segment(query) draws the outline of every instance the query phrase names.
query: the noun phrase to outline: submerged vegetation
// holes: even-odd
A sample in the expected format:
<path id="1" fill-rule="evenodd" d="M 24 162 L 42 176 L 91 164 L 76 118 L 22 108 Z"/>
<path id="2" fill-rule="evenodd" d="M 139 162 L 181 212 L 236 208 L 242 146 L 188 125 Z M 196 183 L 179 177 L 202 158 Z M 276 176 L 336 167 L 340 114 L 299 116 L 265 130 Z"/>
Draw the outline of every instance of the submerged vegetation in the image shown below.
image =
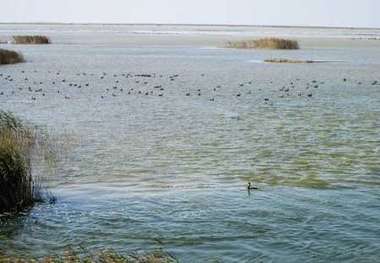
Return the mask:
<path id="1" fill-rule="evenodd" d="M 8 50 L 4 49 L 0 49 L 0 65 L 3 64 L 12 64 L 19 63 L 24 61 L 23 55 L 22 54 L 15 51 Z"/>
<path id="2" fill-rule="evenodd" d="M 43 195 L 41 187 L 33 178 L 31 172 L 31 162 L 33 151 L 37 141 L 36 134 L 33 129 L 28 127 L 19 119 L 11 113 L 0 111 L 0 213 L 15 213 L 31 206 L 38 201 L 42 201 Z"/>
<path id="3" fill-rule="evenodd" d="M 175 258 L 168 254 L 160 250 L 151 253 L 143 254 L 135 254 L 122 255 L 117 253 L 113 251 L 107 250 L 109 251 L 103 251 L 89 255 L 80 255 L 72 251 L 66 251 L 63 256 L 48 256 L 42 259 L 40 262 L 47 263 L 99 263 L 97 262 L 106 263 L 174 263 L 178 262 Z M 32 263 L 39 262 L 35 259 L 21 258 L 12 257 L 4 255 L 0 251 L 0 262 L 15 262 Z"/>
<path id="4" fill-rule="evenodd" d="M 17 36 L 13 36 L 13 42 L 16 44 L 49 44 L 50 42 L 49 38 L 45 36 L 35 35 L 19 35 Z"/>
<path id="5" fill-rule="evenodd" d="M 257 49 L 299 49 L 299 45 L 297 41 L 296 40 L 292 40 L 277 38 L 264 38 L 260 39 L 254 40 L 232 41 L 228 42 L 227 43 L 226 47 L 231 48 L 252 49 L 256 48 Z"/>

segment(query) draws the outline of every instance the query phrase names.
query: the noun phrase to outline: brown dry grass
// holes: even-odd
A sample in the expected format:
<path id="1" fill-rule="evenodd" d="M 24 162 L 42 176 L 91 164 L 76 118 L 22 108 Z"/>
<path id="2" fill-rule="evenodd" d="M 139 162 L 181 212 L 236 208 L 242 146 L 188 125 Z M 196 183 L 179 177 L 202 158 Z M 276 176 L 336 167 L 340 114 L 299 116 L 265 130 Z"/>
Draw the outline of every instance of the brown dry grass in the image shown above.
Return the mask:
<path id="1" fill-rule="evenodd" d="M 49 44 L 50 42 L 49 38 L 45 36 L 33 35 L 19 35 L 17 36 L 13 36 L 14 43 L 17 44 Z"/>
<path id="2" fill-rule="evenodd" d="M 4 49 L 0 49 L 0 65 L 3 64 L 10 64 L 19 63 L 24 61 L 23 55 L 22 54 L 15 51 L 8 50 Z"/>
<path id="3" fill-rule="evenodd" d="M 271 37 L 273 38 L 265 38 L 254 40 L 233 41 L 227 42 L 227 43 L 226 47 L 231 48 L 251 49 L 255 48 L 260 49 L 299 49 L 299 45 L 297 41 L 293 40 L 283 39 L 279 38 L 275 38 Z"/>

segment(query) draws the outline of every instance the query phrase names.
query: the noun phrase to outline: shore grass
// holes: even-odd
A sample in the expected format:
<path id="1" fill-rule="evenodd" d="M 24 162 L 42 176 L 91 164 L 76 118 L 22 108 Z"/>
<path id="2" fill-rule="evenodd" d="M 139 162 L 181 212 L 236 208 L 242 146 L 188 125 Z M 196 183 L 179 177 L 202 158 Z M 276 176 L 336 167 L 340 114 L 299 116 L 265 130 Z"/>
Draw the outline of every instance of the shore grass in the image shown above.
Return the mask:
<path id="1" fill-rule="evenodd" d="M 15 51 L 8 50 L 4 49 L 0 49 L 0 65 L 5 64 L 12 64 L 19 63 L 24 61 L 23 55 L 22 54 Z"/>
<path id="2" fill-rule="evenodd" d="M 297 41 L 295 40 L 283 39 L 279 38 L 275 38 L 271 37 L 273 38 L 265 38 L 254 40 L 233 41 L 227 42 L 227 43 L 226 47 L 230 48 L 249 49 L 290 49 L 288 50 L 295 49 L 299 49 L 299 45 Z"/>
<path id="3" fill-rule="evenodd" d="M 13 36 L 13 42 L 16 44 L 49 44 L 50 42 L 49 38 L 45 36 L 35 35 L 16 35 L 18 36 Z"/>
<path id="4" fill-rule="evenodd" d="M 141 254 L 137 254 L 135 253 L 126 255 L 122 255 L 111 250 L 106 250 L 95 253 L 91 253 L 91 255 L 80 255 L 72 251 L 67 251 L 61 256 L 47 256 L 39 260 L 31 258 L 27 258 L 11 257 L 4 254 L 0 253 L 0 262 L 6 262 L 35 263 L 39 262 L 46 263 L 109 263 L 177 263 L 178 261 L 173 257 L 167 253 L 160 250 L 151 253 Z"/>

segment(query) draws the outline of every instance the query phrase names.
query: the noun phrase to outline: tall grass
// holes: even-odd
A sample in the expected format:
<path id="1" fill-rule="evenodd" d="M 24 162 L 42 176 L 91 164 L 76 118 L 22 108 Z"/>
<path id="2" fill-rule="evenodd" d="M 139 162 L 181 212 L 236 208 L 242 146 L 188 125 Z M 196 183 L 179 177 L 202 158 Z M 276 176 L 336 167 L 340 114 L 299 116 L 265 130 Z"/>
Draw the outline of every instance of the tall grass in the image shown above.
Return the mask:
<path id="1" fill-rule="evenodd" d="M 263 39 L 251 40 L 237 41 L 233 41 L 227 42 L 226 48 L 227 47 L 232 48 L 253 49 L 251 48 L 264 49 L 299 49 L 299 45 L 297 41 L 293 40 L 284 39 L 278 38 L 261 38 Z"/>
<path id="2" fill-rule="evenodd" d="M 43 196 L 40 185 L 34 182 L 31 172 L 31 159 L 34 147 L 36 143 L 36 136 L 33 130 L 22 123 L 22 121 L 9 112 L 0 111 L 0 213 L 15 213 L 33 205 L 37 201 L 41 201 Z"/>
<path id="3" fill-rule="evenodd" d="M 17 36 L 13 36 L 13 42 L 16 44 L 49 44 L 50 42 L 49 38 L 45 36 L 35 35 L 19 35 Z"/>
<path id="4" fill-rule="evenodd" d="M 22 62 L 24 61 L 23 55 L 22 54 L 15 51 L 8 50 L 4 49 L 0 49 L 0 65 L 3 64 L 12 64 Z"/>

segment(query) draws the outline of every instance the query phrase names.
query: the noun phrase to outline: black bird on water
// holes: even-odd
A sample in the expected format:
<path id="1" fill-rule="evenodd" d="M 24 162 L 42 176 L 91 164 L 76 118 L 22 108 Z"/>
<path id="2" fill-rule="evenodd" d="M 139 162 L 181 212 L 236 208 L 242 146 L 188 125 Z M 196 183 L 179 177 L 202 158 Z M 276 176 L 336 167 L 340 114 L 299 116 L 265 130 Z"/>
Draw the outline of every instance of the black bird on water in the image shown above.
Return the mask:
<path id="1" fill-rule="evenodd" d="M 247 190 L 249 191 L 252 190 L 258 190 L 258 188 L 254 186 L 253 186 L 251 182 L 248 182 Z"/>

